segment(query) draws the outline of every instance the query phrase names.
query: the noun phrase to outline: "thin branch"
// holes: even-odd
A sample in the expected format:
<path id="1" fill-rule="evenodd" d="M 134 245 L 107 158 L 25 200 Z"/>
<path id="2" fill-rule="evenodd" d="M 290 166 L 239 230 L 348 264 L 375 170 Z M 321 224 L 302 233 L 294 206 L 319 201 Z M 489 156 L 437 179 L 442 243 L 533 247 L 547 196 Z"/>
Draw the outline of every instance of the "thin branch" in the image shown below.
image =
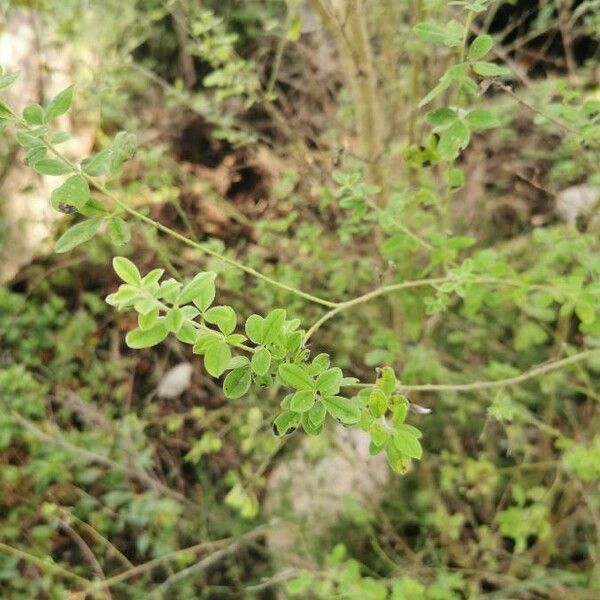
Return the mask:
<path id="1" fill-rule="evenodd" d="M 13 547 L 0 541 L 0 550 L 17 558 L 31 563 L 43 570 L 53 572 L 71 580 L 75 581 L 81 585 L 86 586 L 91 585 L 90 581 L 76 574 L 53 562 L 49 562 L 49 560 L 38 557 L 27 552 Z"/>
<path id="2" fill-rule="evenodd" d="M 401 393 L 415 392 L 452 392 L 475 391 L 487 389 L 500 388 L 519 384 L 523 382 L 583 361 L 596 355 L 600 355 L 600 349 L 586 350 L 563 359 L 548 362 L 537 366 L 517 376 L 499 380 L 485 381 L 477 381 L 469 383 L 457 384 L 434 384 L 400 385 L 396 388 Z M 373 384 L 357 384 L 353 386 L 357 388 L 372 387 Z"/>

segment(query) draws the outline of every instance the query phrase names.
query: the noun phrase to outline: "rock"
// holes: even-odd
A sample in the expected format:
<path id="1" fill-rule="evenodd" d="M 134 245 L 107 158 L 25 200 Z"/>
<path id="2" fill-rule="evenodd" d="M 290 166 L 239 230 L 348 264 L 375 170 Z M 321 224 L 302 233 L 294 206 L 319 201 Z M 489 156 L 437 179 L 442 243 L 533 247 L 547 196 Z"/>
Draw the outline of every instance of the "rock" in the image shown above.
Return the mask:
<path id="1" fill-rule="evenodd" d="M 191 378 L 193 370 L 192 363 L 184 362 L 179 364 L 167 371 L 159 383 L 156 391 L 158 398 L 172 399 L 179 396 L 191 386 Z"/>
<path id="2" fill-rule="evenodd" d="M 0 36 L 0 63 L 6 72 L 21 71 L 16 83 L 1 93 L 18 113 L 30 102 L 45 103 L 70 84 L 71 59 L 66 51 L 52 43 L 52 33 L 33 9 L 9 9 Z M 5 233 L 0 243 L 0 283 L 10 280 L 21 268 L 29 263 L 44 248 L 44 244 L 60 214 L 51 208 L 49 201 L 51 191 L 62 183 L 64 178 L 40 176 L 24 163 L 24 152 L 20 151 L 10 166 L 0 188 L 0 217 Z M 85 156 L 91 149 L 94 137 L 93 128 L 80 126 L 75 132 L 69 116 L 63 115 L 58 122 L 59 129 L 76 135 L 61 148 L 74 156 Z"/>
<path id="3" fill-rule="evenodd" d="M 586 218 L 590 216 L 590 212 L 600 200 L 600 189 L 591 185 L 583 184 L 563 189 L 556 197 L 556 212 L 560 219 L 565 222 L 576 225 L 581 218 Z M 597 211 L 594 220 L 595 223 L 600 222 L 600 211 Z"/>
<path id="4" fill-rule="evenodd" d="M 344 511 L 344 499 L 350 496 L 366 507 L 375 506 L 381 501 L 390 473 L 385 455 L 371 456 L 368 451 L 370 438 L 365 432 L 337 425 L 330 433 L 330 440 L 325 439 L 326 446 L 321 457 L 314 459 L 313 446 L 322 439 L 306 437 L 293 456 L 277 465 L 269 475 L 263 511 L 269 516 L 282 518 L 281 525 L 267 534 L 267 543 L 274 557 L 288 565 L 301 566 L 311 554 L 314 545 L 319 536 L 324 533 Z"/>

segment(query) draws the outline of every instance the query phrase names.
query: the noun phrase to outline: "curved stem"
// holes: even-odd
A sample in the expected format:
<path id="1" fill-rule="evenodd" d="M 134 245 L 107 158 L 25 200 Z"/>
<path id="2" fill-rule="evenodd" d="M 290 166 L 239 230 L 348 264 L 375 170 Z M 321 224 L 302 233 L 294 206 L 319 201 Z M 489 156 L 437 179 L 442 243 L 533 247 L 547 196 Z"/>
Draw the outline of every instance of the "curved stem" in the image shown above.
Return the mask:
<path id="1" fill-rule="evenodd" d="M 428 286 L 435 286 L 452 280 L 451 276 L 407 281 L 401 283 L 383 286 L 348 301 L 338 303 L 336 306 L 326 313 L 311 326 L 307 332 L 304 339 L 305 344 L 316 331 L 327 321 L 339 313 L 355 306 L 369 301 L 379 296 L 404 289 Z M 526 286 L 531 289 L 554 290 L 552 287 L 540 284 L 529 284 L 518 280 L 483 277 L 476 277 L 468 280 L 468 282 L 497 285 L 503 285 L 516 287 L 521 286 Z"/>
<path id="2" fill-rule="evenodd" d="M 518 384 L 550 372 L 555 371 L 567 366 L 578 363 L 600 353 L 600 349 L 595 348 L 583 351 L 568 357 L 558 360 L 548 362 L 537 366 L 516 376 L 500 380 L 484 381 L 477 381 L 469 383 L 457 384 L 432 384 L 400 385 L 396 388 L 400 392 L 449 392 L 474 391 L 497 388 Z M 362 388 L 365 387 L 372 387 L 374 384 L 357 384 L 350 387 Z"/>
<path id="3" fill-rule="evenodd" d="M 335 307 L 338 303 L 321 298 L 284 283 L 278 281 L 260 272 L 193 240 L 133 208 L 119 198 L 107 188 L 92 177 L 83 172 L 80 166 L 65 157 L 48 141 L 41 138 L 48 150 L 67 165 L 76 173 L 85 178 L 90 185 L 110 199 L 122 210 L 162 232 L 167 234 L 189 246 L 239 269 L 248 274 L 269 284 L 299 296 L 314 303 L 329 307 Z M 32 129 L 25 121 L 19 120 L 20 124 L 25 128 Z"/>

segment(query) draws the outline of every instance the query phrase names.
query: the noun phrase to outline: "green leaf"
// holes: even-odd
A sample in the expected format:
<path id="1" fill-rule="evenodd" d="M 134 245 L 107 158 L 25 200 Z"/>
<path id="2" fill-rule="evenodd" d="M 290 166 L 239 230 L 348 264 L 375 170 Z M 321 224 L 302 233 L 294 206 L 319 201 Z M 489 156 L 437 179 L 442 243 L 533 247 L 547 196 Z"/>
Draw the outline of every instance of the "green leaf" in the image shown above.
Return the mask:
<path id="1" fill-rule="evenodd" d="M 243 396 L 249 389 L 251 382 L 251 370 L 246 366 L 239 368 L 237 368 L 228 373 L 223 382 L 223 388 L 225 396 L 230 399 L 237 399 Z"/>
<path id="2" fill-rule="evenodd" d="M 183 343 L 188 344 L 195 344 L 200 334 L 198 330 L 193 326 L 191 322 L 186 321 L 178 331 L 175 335 L 177 339 Z"/>
<path id="3" fill-rule="evenodd" d="M 296 413 L 292 411 L 284 411 L 275 418 L 274 427 L 275 432 L 280 435 L 284 435 L 292 432 L 300 424 L 301 418 L 301 413 Z"/>
<path id="4" fill-rule="evenodd" d="M 308 413 L 308 417 L 312 424 L 316 427 L 321 426 L 324 422 L 326 414 L 326 409 L 324 404 L 320 401 L 316 401 Z"/>
<path id="5" fill-rule="evenodd" d="M 425 42 L 453 47 L 458 46 L 462 41 L 462 29 L 459 25 L 458 29 L 455 24 L 449 23 L 445 28 L 436 23 L 430 22 L 421 22 L 414 26 L 414 31 L 418 38 Z"/>
<path id="6" fill-rule="evenodd" d="M 69 133 L 63 131 L 60 131 L 53 133 L 50 140 L 51 144 L 57 145 L 65 142 L 69 140 L 71 137 Z"/>
<path id="7" fill-rule="evenodd" d="M 500 121 L 492 112 L 485 110 L 473 110 L 466 115 L 465 120 L 472 130 L 482 130 L 494 128 L 500 126 Z"/>
<path id="8" fill-rule="evenodd" d="M 343 397 L 336 396 L 332 396 L 321 399 L 330 415 L 345 424 L 356 424 L 360 420 L 361 410 L 357 402 Z"/>
<path id="9" fill-rule="evenodd" d="M 422 456 L 422 447 L 419 441 L 410 430 L 406 429 L 406 426 L 400 426 L 402 427 L 395 431 L 393 438 L 394 444 L 397 450 L 403 454 L 411 458 L 420 459 Z"/>
<path id="10" fill-rule="evenodd" d="M 265 317 L 262 328 L 262 344 L 268 344 L 273 343 L 280 333 L 286 318 L 286 311 L 283 309 L 275 309 Z"/>
<path id="11" fill-rule="evenodd" d="M 461 149 L 465 148 L 468 144 L 470 140 L 470 131 L 463 121 L 457 120 L 441 133 L 438 145 L 438 150 L 441 156 L 444 160 L 451 161 L 457 157 Z"/>
<path id="12" fill-rule="evenodd" d="M 429 93 L 419 102 L 418 107 L 421 108 L 430 103 L 434 99 L 440 95 L 447 89 L 449 88 L 452 83 L 452 79 L 446 77 L 442 77 L 439 81 Z"/>
<path id="13" fill-rule="evenodd" d="M 263 344 L 263 330 L 264 318 L 256 314 L 253 314 L 248 317 L 245 324 L 245 331 L 247 336 L 250 340 L 256 344 Z"/>
<path id="14" fill-rule="evenodd" d="M 234 331 L 237 324 L 237 319 L 234 310 L 229 306 L 216 306 L 209 309 L 204 313 L 204 317 L 207 322 L 212 324 L 216 324 L 222 333 L 229 335 Z"/>
<path id="15" fill-rule="evenodd" d="M 406 418 L 408 412 L 409 404 L 407 399 L 402 396 L 398 396 L 394 398 L 398 401 L 394 409 L 393 418 L 392 422 L 395 427 L 401 426 L 404 422 Z"/>
<path id="16" fill-rule="evenodd" d="M 295 364 L 289 363 L 285 363 L 279 366 L 278 373 L 279 377 L 283 383 L 297 390 L 314 390 L 314 384 L 313 379 L 305 368 Z"/>
<path id="17" fill-rule="evenodd" d="M 50 121 L 60 116 L 68 111 L 72 103 L 74 92 L 74 86 L 69 86 L 56 95 L 50 102 L 46 108 L 45 115 L 47 121 Z"/>
<path id="18" fill-rule="evenodd" d="M 16 72 L 7 74 L 0 76 L 0 90 L 5 89 L 9 87 L 16 81 L 20 74 L 20 70 Z"/>
<path id="19" fill-rule="evenodd" d="M 60 186 L 54 190 L 51 195 L 51 204 L 56 208 L 63 204 L 69 205 L 79 209 L 85 205 L 90 196 L 90 192 L 88 184 L 84 177 L 78 174 L 70 177 Z"/>
<path id="20" fill-rule="evenodd" d="M 486 56 L 493 46 L 493 39 L 490 35 L 484 34 L 476 37 L 471 44 L 469 48 L 468 55 L 468 59 L 472 61 L 477 61 L 481 60 L 485 56 Z"/>
<path id="21" fill-rule="evenodd" d="M 129 332 L 126 337 L 126 344 L 133 349 L 138 349 L 152 347 L 162 342 L 167 337 L 168 333 L 166 328 L 162 322 L 158 322 L 152 327 L 148 329 L 135 329 Z"/>
<path id="22" fill-rule="evenodd" d="M 292 397 L 290 403 L 290 409 L 296 412 L 305 412 L 311 409 L 315 402 L 315 395 L 314 390 L 300 390 L 295 393 Z"/>
<path id="23" fill-rule="evenodd" d="M 57 241 L 55 245 L 55 252 L 60 253 L 64 253 L 89 240 L 97 233 L 101 223 L 101 219 L 89 219 L 70 227 Z"/>
<path id="24" fill-rule="evenodd" d="M 181 310 L 177 307 L 169 310 L 165 317 L 164 322 L 166 329 L 171 332 L 177 333 L 183 324 L 184 320 L 184 316 Z"/>
<path id="25" fill-rule="evenodd" d="M 231 357 L 231 352 L 227 343 L 221 341 L 210 345 L 206 350 L 204 356 L 204 364 L 208 373 L 214 377 L 218 377 L 228 368 Z"/>
<path id="26" fill-rule="evenodd" d="M 112 216 L 107 219 L 107 230 L 113 244 L 118 245 L 123 245 L 129 242 L 131 238 L 131 232 L 128 223 L 120 217 L 116 216 Z"/>
<path id="27" fill-rule="evenodd" d="M 204 354 L 208 349 L 212 345 L 223 341 L 220 335 L 216 333 L 210 332 L 199 332 L 197 337 L 193 348 L 193 352 L 197 354 Z"/>
<path id="28" fill-rule="evenodd" d="M 17 131 L 15 135 L 17 142 L 22 146 L 26 148 L 42 148 L 46 150 L 43 140 L 38 136 L 25 131 Z"/>
<path id="29" fill-rule="evenodd" d="M 46 158 L 38 161 L 32 166 L 38 173 L 46 175 L 55 176 L 63 175 L 72 172 L 72 168 L 63 162 L 55 159 Z"/>
<path id="30" fill-rule="evenodd" d="M 142 313 L 138 313 L 138 327 L 144 330 L 152 328 L 158 321 L 159 313 L 158 307 L 154 307 L 153 309 L 144 314 Z"/>
<path id="31" fill-rule="evenodd" d="M 180 304 L 186 304 L 192 301 L 202 311 L 207 310 L 214 300 L 216 294 L 215 283 L 216 273 L 212 272 L 202 272 L 197 274 L 194 278 L 183 287 L 179 300 Z"/>
<path id="32" fill-rule="evenodd" d="M 1 100 L 0 101 L 0 118 L 4 119 L 8 119 L 14 116 L 13 112 L 7 104 Z"/>
<path id="33" fill-rule="evenodd" d="M 459 117 L 456 111 L 447 107 L 442 107 L 429 112 L 424 116 L 427 122 L 434 127 L 444 127 L 449 125 L 455 121 Z"/>
<path id="34" fill-rule="evenodd" d="M 40 125 L 44 124 L 45 119 L 44 115 L 44 111 L 42 107 L 38 104 L 33 103 L 26 106 L 23 110 L 23 117 L 26 122 L 32 125 Z"/>
<path id="35" fill-rule="evenodd" d="M 251 361 L 251 365 L 252 369 L 256 374 L 261 376 L 266 374 L 269 370 L 271 363 L 271 354 L 268 349 L 263 347 L 259 347 L 253 355 Z"/>
<path id="36" fill-rule="evenodd" d="M 386 396 L 390 396 L 394 391 L 396 387 L 397 383 L 396 375 L 394 371 L 391 367 L 387 366 L 381 370 L 381 375 L 376 381 L 376 386 L 383 391 Z"/>
<path id="37" fill-rule="evenodd" d="M 87 175 L 94 176 L 98 176 L 106 174 L 108 172 L 110 163 L 110 148 L 106 148 L 101 151 L 83 160 L 81 164 L 83 170 Z"/>
<path id="38" fill-rule="evenodd" d="M 374 388 L 369 396 L 368 405 L 370 409 L 374 416 L 378 418 L 383 416 L 386 412 L 388 407 L 388 397 L 382 390 L 378 388 Z"/>
<path id="39" fill-rule="evenodd" d="M 125 282 L 133 286 L 141 286 L 141 276 L 138 269 L 134 263 L 125 257 L 115 257 L 113 260 L 113 268 L 117 275 Z"/>
<path id="40" fill-rule="evenodd" d="M 331 396 L 336 395 L 339 391 L 343 376 L 342 369 L 335 367 L 322 372 L 317 378 L 315 386 L 320 393 L 324 395 Z"/>
<path id="41" fill-rule="evenodd" d="M 492 77 L 510 75 L 510 70 L 505 67 L 498 65 L 494 63 L 484 62 L 475 62 L 473 65 L 473 70 L 479 75 L 483 77 Z"/>
<path id="42" fill-rule="evenodd" d="M 328 354 L 324 353 L 320 353 L 313 359 L 311 364 L 309 368 L 309 372 L 313 375 L 317 375 L 329 368 L 330 363 L 330 359 Z"/>

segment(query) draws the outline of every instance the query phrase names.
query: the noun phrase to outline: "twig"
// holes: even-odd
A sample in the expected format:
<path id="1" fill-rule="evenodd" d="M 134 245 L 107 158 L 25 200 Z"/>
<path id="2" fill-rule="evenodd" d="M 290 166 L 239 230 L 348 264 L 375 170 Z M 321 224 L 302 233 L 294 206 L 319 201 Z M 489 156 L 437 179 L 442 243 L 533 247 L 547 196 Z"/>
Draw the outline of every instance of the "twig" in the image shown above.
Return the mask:
<path id="1" fill-rule="evenodd" d="M 81 536 L 70 526 L 68 522 L 64 520 L 60 520 L 59 523 L 60 527 L 68 534 L 79 549 L 84 558 L 88 561 L 90 565 L 102 582 L 105 580 L 105 576 L 102 567 L 89 547 Z M 108 600 L 112 600 L 112 596 L 108 588 L 104 588 L 104 595 Z"/>
<path id="2" fill-rule="evenodd" d="M 499 388 L 518 384 L 531 379 L 536 378 L 544 374 L 561 369 L 564 367 L 578 363 L 595 355 L 600 355 L 600 349 L 590 349 L 573 355 L 563 359 L 548 362 L 537 366 L 517 376 L 499 380 L 485 381 L 477 381 L 469 383 L 457 384 L 431 384 L 409 385 L 399 385 L 397 389 L 400 392 L 415 392 L 474 391 L 486 389 Z M 358 384 L 351 387 L 372 387 L 372 384 Z"/>
<path id="3" fill-rule="evenodd" d="M 162 597 L 162 593 L 164 592 L 174 584 L 192 575 L 196 575 L 228 556 L 235 553 L 244 545 L 262 535 L 267 527 L 261 526 L 242 536 L 229 545 L 215 552 L 196 563 L 176 573 L 167 579 L 154 590 L 151 595 L 158 600 Z"/>
<path id="4" fill-rule="evenodd" d="M 130 476 L 151 489 L 158 490 L 167 495 L 184 503 L 191 504 L 191 502 L 181 494 L 171 489 L 159 481 L 153 478 L 141 468 L 136 468 L 121 464 L 108 457 L 74 445 L 58 435 L 52 435 L 45 432 L 40 429 L 30 421 L 19 414 L 13 411 L 12 414 L 13 419 L 41 440 L 57 445 L 71 452 L 75 457 L 84 459 L 88 461 L 98 463 L 124 473 Z"/>
<path id="5" fill-rule="evenodd" d="M 27 552 L 13 547 L 0 541 L 0 550 L 5 552 L 20 559 L 25 560 L 39 567 L 40 569 L 53 572 L 61 575 L 66 578 L 77 582 L 81 585 L 86 586 L 91 585 L 90 581 L 68 570 L 53 562 L 50 562 Z"/>

